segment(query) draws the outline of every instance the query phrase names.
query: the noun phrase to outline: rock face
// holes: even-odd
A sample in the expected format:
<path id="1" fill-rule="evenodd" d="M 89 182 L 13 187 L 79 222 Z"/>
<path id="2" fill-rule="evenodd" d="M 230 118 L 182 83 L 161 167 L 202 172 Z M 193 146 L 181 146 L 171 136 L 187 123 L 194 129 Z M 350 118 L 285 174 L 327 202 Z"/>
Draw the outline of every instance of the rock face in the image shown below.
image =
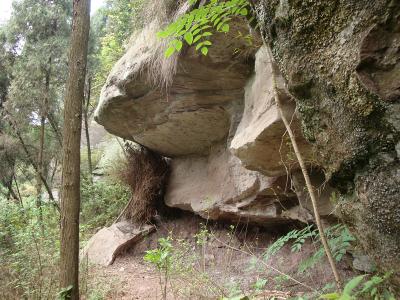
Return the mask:
<path id="1" fill-rule="evenodd" d="M 169 205 L 196 212 L 205 218 L 239 220 L 245 219 L 262 224 L 274 224 L 294 219 L 306 221 L 312 218 L 308 199 L 296 164 L 272 96 L 270 59 L 263 49 L 253 49 L 246 55 L 241 55 L 247 44 L 235 35 L 238 30 L 247 35 L 246 25 L 234 21 L 230 34 L 216 34 L 208 57 L 203 57 L 189 47 L 168 63 L 159 61 L 163 54 L 154 51 L 158 44 L 151 24 L 141 33 L 126 54 L 116 65 L 103 88 L 100 104 L 96 112 L 96 120 L 110 132 L 124 138 L 135 141 L 159 153 L 172 158 L 172 172 L 166 193 L 166 201 Z M 350 226 L 369 254 L 382 269 L 395 269 L 400 284 L 400 117 L 400 3 L 391 0 L 311 1 L 260 0 L 256 1 L 273 55 L 281 74 L 274 74 L 278 82 L 278 92 L 284 103 L 284 112 L 291 121 L 302 151 L 309 166 L 324 171 L 324 175 L 314 177 L 314 184 L 330 187 L 321 193 L 320 209 L 329 216 L 334 208 Z M 169 78 L 167 89 L 156 87 L 149 78 L 158 72 Z M 335 208 L 329 201 L 334 190 L 338 196 Z M 293 202 L 296 196 L 304 205 L 303 209 Z M 286 179 L 288 173 L 293 175 L 293 183 Z M 295 187 L 296 195 L 290 190 Z M 297 110 L 301 124 L 297 120 Z"/>
<path id="2" fill-rule="evenodd" d="M 230 145 L 230 150 L 242 161 L 246 168 L 259 171 L 270 176 L 281 176 L 288 173 L 289 169 L 296 168 L 293 150 L 289 145 L 290 141 L 285 134 L 285 128 L 278 110 L 274 102 L 274 92 L 272 88 L 272 64 L 265 48 L 262 46 L 256 55 L 255 68 L 255 74 L 249 79 L 245 88 L 245 96 L 244 100 L 245 104 L 243 115 L 234 137 Z M 295 115 L 295 104 L 290 98 L 284 87 L 283 79 L 280 74 L 275 74 L 278 87 L 278 93 L 282 102 L 285 115 L 288 120 L 292 120 L 292 128 L 298 137 L 298 142 L 303 151 L 301 151 L 307 161 L 312 158 L 309 144 L 305 141 L 300 132 L 300 125 Z"/>
<path id="3" fill-rule="evenodd" d="M 288 84 L 288 88 L 295 97 L 302 121 L 304 134 L 316 149 L 318 165 L 322 166 L 334 186 L 340 190 L 339 207 L 343 217 L 380 267 L 397 272 L 396 283 L 400 284 L 400 160 L 398 148 L 400 136 L 400 79 L 400 5 L 398 1 L 383 0 L 371 1 L 260 1 L 259 8 L 265 18 L 264 24 L 274 57 Z"/>
<path id="4" fill-rule="evenodd" d="M 234 54 L 236 49 L 243 47 L 243 41 L 234 38 L 232 29 L 231 35 L 216 34 L 215 47 L 206 58 L 188 48 L 177 60 L 176 71 L 167 94 L 149 83 L 148 76 L 150 72 L 151 50 L 147 45 L 153 41 L 142 42 L 150 35 L 139 36 L 137 41 L 115 67 L 102 91 L 101 100 L 95 115 L 96 120 L 112 133 L 139 143 L 163 155 L 171 157 L 171 174 L 166 191 L 165 200 L 167 205 L 192 211 L 206 218 L 257 223 L 265 226 L 302 218 L 284 212 L 296 206 L 296 194 L 290 190 L 289 169 L 296 168 L 289 146 L 284 138 L 285 130 L 274 102 L 271 84 L 271 63 L 264 48 L 254 50 L 246 57 Z M 285 100 L 285 111 L 298 131 L 299 125 L 295 116 L 295 103 L 289 100 L 282 82 L 278 91 Z M 310 147 L 299 134 L 299 142 L 305 153 L 310 155 Z M 240 22 L 236 29 L 247 30 Z M 254 63 L 257 69 L 253 74 Z"/>
<path id="5" fill-rule="evenodd" d="M 239 160 L 223 147 L 213 148 L 210 155 L 205 157 L 187 157 L 173 159 L 171 163 L 171 174 L 165 198 L 166 205 L 196 212 L 206 219 L 223 219 L 227 220 L 257 223 L 263 225 L 286 222 L 290 219 L 282 215 L 282 204 L 288 208 L 295 205 L 295 193 L 287 191 L 287 182 L 286 178 L 268 177 L 264 176 L 258 172 L 245 169 Z"/>
<path id="6" fill-rule="evenodd" d="M 155 227 L 151 225 L 144 225 L 139 228 L 125 221 L 123 222 L 116 223 L 108 227 L 102 229 L 91 238 L 81 254 L 81 259 L 87 258 L 89 262 L 105 266 L 111 265 L 119 254 L 125 250 L 131 247 L 136 243 L 140 241 L 141 238 L 155 230 Z"/>

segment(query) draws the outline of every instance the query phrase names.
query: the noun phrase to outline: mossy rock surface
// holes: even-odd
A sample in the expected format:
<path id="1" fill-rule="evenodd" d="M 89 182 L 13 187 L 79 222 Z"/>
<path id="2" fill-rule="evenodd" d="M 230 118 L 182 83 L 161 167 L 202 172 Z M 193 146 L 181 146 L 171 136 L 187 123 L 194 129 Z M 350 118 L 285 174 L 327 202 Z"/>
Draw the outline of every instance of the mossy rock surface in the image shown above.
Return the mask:
<path id="1" fill-rule="evenodd" d="M 385 0 L 320 1 L 316 0 L 261 1 L 264 20 L 264 28 L 274 56 L 293 96 L 296 100 L 304 135 L 313 145 L 319 162 L 332 182 L 342 192 L 341 208 L 344 219 L 358 236 L 365 248 L 376 260 L 381 269 L 389 270 L 394 268 L 397 273 L 397 282 L 400 283 L 400 170 L 399 153 L 400 123 L 400 2 Z"/>

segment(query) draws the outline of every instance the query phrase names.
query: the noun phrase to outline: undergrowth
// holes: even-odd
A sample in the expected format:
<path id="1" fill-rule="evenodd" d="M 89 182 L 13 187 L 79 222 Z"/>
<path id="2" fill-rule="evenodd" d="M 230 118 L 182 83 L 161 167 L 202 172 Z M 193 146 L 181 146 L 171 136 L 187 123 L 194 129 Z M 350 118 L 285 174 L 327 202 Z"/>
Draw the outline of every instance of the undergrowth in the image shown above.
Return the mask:
<path id="1" fill-rule="evenodd" d="M 20 203 L 12 202 L 0 197 L 0 299 L 55 299 L 58 292 L 58 270 L 60 239 L 60 229 L 59 214 L 49 202 L 44 201 L 40 209 L 36 205 L 36 197 L 24 197 L 22 207 Z M 82 186 L 81 236 L 83 246 L 86 239 L 98 228 L 111 224 L 115 219 L 129 198 L 129 194 L 126 188 L 116 182 L 102 181 L 96 182 L 92 185 L 87 181 L 83 181 Z M 87 266 L 82 263 L 81 278 L 82 286 L 87 287 L 82 289 L 81 299 L 103 299 L 107 291 L 107 283 L 101 282 L 87 278 Z"/>
<path id="2" fill-rule="evenodd" d="M 324 254 L 318 232 L 312 224 L 302 229 L 294 229 L 278 239 L 260 252 L 251 246 L 244 243 L 240 246 L 236 246 L 231 242 L 236 232 L 236 228 L 231 226 L 225 241 L 220 238 L 211 230 L 203 225 L 198 233 L 194 235 L 192 243 L 186 240 L 176 239 L 171 233 L 168 237 L 159 239 L 159 248 L 147 251 L 144 257 L 145 261 L 155 266 L 159 272 L 161 290 L 163 290 L 163 299 L 167 298 L 167 289 L 178 299 L 210 299 L 233 300 L 260 299 L 295 299 L 299 300 L 322 299 L 351 300 L 363 299 L 380 300 L 395 300 L 394 296 L 385 285 L 390 274 L 381 275 L 377 274 L 371 275 L 367 274 L 351 278 L 340 293 L 336 292 L 333 278 L 322 285 L 308 283 L 305 278 L 312 278 L 316 273 L 312 270 L 324 262 Z M 339 224 L 326 229 L 326 233 L 336 261 L 341 262 L 350 250 L 355 239 L 344 225 Z M 297 271 L 285 273 L 281 270 L 288 261 L 283 259 L 280 253 L 284 248 L 294 253 L 309 250 L 311 246 L 314 250 L 298 264 Z M 216 275 L 207 258 L 213 255 L 211 251 L 216 245 L 224 258 L 226 266 L 223 272 L 223 277 Z M 235 277 L 227 268 L 234 268 L 236 263 L 232 259 L 234 253 L 238 253 L 247 259 L 247 267 L 237 271 Z M 279 268 L 274 262 L 279 259 Z M 219 271 L 224 268 L 221 264 Z"/>

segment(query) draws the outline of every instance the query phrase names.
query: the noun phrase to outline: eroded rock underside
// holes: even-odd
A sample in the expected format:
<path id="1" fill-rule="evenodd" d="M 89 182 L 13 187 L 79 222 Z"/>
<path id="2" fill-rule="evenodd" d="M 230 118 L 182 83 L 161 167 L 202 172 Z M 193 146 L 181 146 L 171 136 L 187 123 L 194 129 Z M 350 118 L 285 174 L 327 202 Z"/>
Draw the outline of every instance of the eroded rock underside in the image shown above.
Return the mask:
<path id="1" fill-rule="evenodd" d="M 305 222 L 312 219 L 310 203 L 281 119 L 273 99 L 271 59 L 266 50 L 255 42 L 250 48 L 237 32 L 247 35 L 249 30 L 244 23 L 236 22 L 229 34 L 216 34 L 213 39 L 214 44 L 207 57 L 201 56 L 192 49 L 185 49 L 176 60 L 176 65 L 166 70 L 174 74 L 167 87 L 159 88 L 149 79 L 154 72 L 155 60 L 161 53 L 153 50 L 158 41 L 154 33 L 154 24 L 150 24 L 139 34 L 126 54 L 113 69 L 102 91 L 100 103 L 95 115 L 96 121 L 113 134 L 141 144 L 171 159 L 171 173 L 165 196 L 165 203 L 170 206 L 192 211 L 206 218 L 255 223 L 270 226 L 296 220 Z M 351 227 L 370 255 L 386 270 L 400 268 L 400 145 L 399 141 L 400 131 L 400 47 L 399 6 L 396 1 L 282 1 L 260 1 L 259 6 L 260 15 L 265 18 L 264 28 L 281 74 L 275 74 L 286 117 L 290 119 L 302 152 L 312 172 L 313 181 L 320 192 L 319 206 L 323 216 L 328 217 L 340 215 Z M 332 194 L 339 195 L 332 204 Z"/>

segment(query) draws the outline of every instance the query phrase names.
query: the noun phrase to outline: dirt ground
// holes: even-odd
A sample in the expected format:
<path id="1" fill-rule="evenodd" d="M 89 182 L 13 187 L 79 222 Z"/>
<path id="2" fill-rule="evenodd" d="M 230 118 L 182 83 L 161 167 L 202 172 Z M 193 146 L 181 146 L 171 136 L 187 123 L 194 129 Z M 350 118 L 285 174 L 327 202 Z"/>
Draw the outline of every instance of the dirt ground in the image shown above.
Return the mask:
<path id="1" fill-rule="evenodd" d="M 117 258 L 112 266 L 106 267 L 91 266 L 90 272 L 107 290 L 106 299 L 119 299 L 123 300 L 134 299 L 162 299 L 162 290 L 158 271 L 142 259 L 146 250 L 157 248 L 157 240 L 161 237 L 171 236 L 176 240 L 185 241 L 189 250 L 197 259 L 190 261 L 195 271 L 189 274 L 183 273 L 176 276 L 167 286 L 168 299 L 219 299 L 223 295 L 227 295 L 234 290 L 249 291 L 258 279 L 267 279 L 267 283 L 257 299 L 270 299 L 271 295 L 281 295 L 277 299 L 286 299 L 293 296 L 313 293 L 311 289 L 320 289 L 333 280 L 328 264 L 324 259 L 309 271 L 301 275 L 297 273 L 298 264 L 316 250 L 312 243 L 306 243 L 301 252 L 292 252 L 289 246 L 285 246 L 281 251 L 265 264 L 256 263 L 256 268 L 251 268 L 255 257 L 260 256 L 270 244 L 289 229 L 283 226 L 281 232 L 273 232 L 254 226 L 247 226 L 241 225 L 232 227 L 228 224 L 216 223 L 209 223 L 207 227 L 211 233 L 207 240 L 206 248 L 200 247 L 196 242 L 195 236 L 199 233 L 205 221 L 192 215 L 185 215 L 177 219 L 161 222 L 158 226 L 157 232 L 146 238 L 122 256 Z M 350 266 L 351 262 L 350 258 L 346 258 L 338 265 L 343 277 L 351 277 L 354 273 Z"/>

